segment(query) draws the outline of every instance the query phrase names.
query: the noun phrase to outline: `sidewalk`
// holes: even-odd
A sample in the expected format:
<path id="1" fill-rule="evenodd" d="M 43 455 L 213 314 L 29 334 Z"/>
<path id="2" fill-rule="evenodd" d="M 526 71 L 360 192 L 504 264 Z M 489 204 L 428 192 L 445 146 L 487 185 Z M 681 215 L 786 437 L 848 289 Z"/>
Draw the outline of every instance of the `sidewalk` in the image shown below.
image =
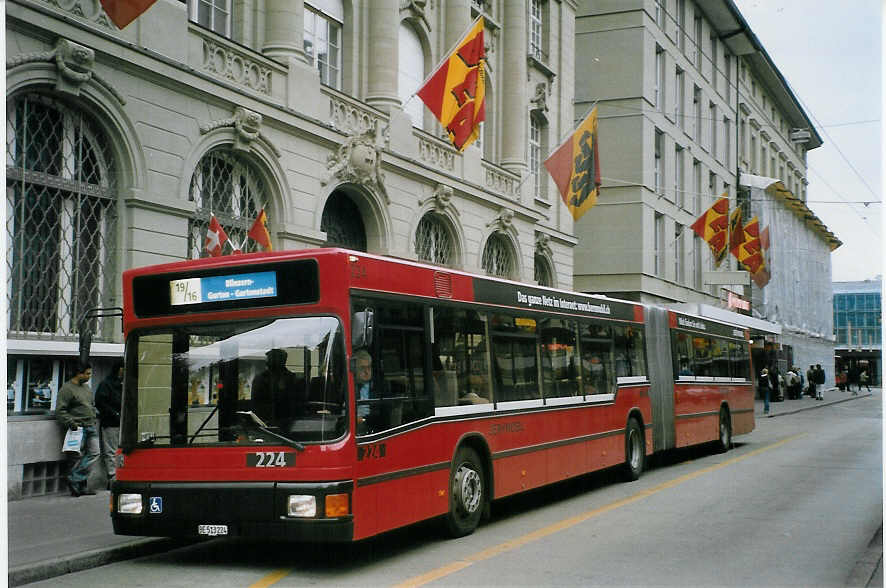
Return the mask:
<path id="1" fill-rule="evenodd" d="M 8 502 L 8 586 L 16 586 L 114 562 L 169 550 L 187 542 L 161 538 L 144 538 L 113 535 L 109 512 L 109 491 L 101 490 L 95 495 L 76 498 L 66 495 L 26 499 Z M 871 396 L 867 391 L 856 396 L 833 388 L 824 391 L 824 401 L 807 398 L 771 403 L 770 418 Z M 755 412 L 756 418 L 764 418 L 762 400 L 756 402 Z"/>

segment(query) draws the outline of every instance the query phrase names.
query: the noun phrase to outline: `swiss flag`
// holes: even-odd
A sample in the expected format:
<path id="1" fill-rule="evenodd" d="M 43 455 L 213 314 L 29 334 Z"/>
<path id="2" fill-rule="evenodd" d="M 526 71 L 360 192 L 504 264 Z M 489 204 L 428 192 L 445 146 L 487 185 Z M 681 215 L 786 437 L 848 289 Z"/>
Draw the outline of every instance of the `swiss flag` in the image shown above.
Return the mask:
<path id="1" fill-rule="evenodd" d="M 223 246 L 228 239 L 228 237 L 213 213 L 211 217 L 204 245 L 205 250 L 212 256 L 220 256 L 222 253 Z"/>

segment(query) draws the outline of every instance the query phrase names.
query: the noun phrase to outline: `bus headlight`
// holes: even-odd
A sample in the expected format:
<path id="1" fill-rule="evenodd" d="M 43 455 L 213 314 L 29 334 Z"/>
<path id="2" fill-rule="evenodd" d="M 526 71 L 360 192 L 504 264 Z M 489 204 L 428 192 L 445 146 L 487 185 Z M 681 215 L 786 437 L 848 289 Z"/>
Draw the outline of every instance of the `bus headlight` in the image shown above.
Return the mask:
<path id="1" fill-rule="evenodd" d="M 317 504 L 316 497 L 312 495 L 289 495 L 288 500 L 288 510 L 287 515 L 291 517 L 299 517 L 303 518 L 312 517 L 316 517 L 317 509 Z"/>
<path id="2" fill-rule="evenodd" d="M 143 510 L 142 495 L 140 494 L 125 493 L 118 496 L 118 512 L 122 514 L 141 514 Z"/>

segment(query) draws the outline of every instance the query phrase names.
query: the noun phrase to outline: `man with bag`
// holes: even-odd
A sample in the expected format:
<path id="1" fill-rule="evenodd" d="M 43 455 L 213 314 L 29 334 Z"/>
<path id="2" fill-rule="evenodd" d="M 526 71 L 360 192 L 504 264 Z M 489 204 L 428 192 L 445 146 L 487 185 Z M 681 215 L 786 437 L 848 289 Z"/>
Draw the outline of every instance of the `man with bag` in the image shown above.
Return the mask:
<path id="1" fill-rule="evenodd" d="M 88 477 L 91 466 L 99 458 L 99 439 L 92 390 L 85 383 L 91 379 L 92 369 L 88 363 L 82 363 L 77 366 L 77 373 L 63 385 L 58 395 L 56 414 L 58 421 L 68 430 L 73 431 L 79 427 L 83 428 L 83 438 L 81 446 L 81 455 L 74 464 L 68 477 L 68 483 L 72 496 L 94 495 L 95 491 L 88 490 Z"/>

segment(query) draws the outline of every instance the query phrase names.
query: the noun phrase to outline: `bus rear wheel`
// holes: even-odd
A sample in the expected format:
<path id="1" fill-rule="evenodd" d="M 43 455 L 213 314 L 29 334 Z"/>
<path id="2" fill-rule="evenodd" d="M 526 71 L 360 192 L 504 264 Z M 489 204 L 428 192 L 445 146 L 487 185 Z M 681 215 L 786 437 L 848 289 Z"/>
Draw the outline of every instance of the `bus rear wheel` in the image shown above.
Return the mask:
<path id="1" fill-rule="evenodd" d="M 728 412 L 724 407 L 720 410 L 719 422 L 718 451 L 722 453 L 729 451 L 732 445 L 732 438 L 731 425 Z"/>
<path id="2" fill-rule="evenodd" d="M 477 527 L 482 516 L 487 499 L 483 466 L 480 458 L 476 451 L 468 447 L 462 447 L 457 452 L 450 475 L 449 510 L 446 520 L 448 532 L 453 537 L 460 537 L 472 533 Z"/>
<path id="3" fill-rule="evenodd" d="M 628 422 L 626 430 L 625 441 L 625 454 L 624 473 L 627 481 L 633 481 L 638 480 L 644 468 L 645 458 L 645 437 L 639 423 L 636 418 L 631 417 Z"/>

